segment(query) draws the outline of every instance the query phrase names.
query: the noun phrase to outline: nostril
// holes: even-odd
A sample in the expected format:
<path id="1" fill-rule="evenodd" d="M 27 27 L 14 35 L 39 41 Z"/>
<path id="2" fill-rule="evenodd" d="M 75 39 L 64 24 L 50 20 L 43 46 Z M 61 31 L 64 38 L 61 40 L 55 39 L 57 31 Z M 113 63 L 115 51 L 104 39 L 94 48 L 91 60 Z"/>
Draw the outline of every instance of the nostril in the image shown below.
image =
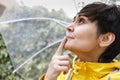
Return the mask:
<path id="1" fill-rule="evenodd" d="M 72 32 L 74 29 L 73 25 L 69 25 L 68 27 L 67 25 L 67 31 Z"/>

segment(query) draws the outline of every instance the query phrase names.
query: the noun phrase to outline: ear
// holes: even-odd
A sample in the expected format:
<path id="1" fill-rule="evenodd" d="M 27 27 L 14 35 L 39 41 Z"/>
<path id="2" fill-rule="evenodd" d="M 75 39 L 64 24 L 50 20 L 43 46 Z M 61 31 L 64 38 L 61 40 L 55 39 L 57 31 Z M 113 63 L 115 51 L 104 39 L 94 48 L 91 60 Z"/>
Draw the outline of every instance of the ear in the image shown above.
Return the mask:
<path id="1" fill-rule="evenodd" d="M 115 39 L 115 34 L 108 32 L 110 33 L 103 34 L 99 36 L 99 46 L 102 47 L 107 47 L 113 43 Z"/>

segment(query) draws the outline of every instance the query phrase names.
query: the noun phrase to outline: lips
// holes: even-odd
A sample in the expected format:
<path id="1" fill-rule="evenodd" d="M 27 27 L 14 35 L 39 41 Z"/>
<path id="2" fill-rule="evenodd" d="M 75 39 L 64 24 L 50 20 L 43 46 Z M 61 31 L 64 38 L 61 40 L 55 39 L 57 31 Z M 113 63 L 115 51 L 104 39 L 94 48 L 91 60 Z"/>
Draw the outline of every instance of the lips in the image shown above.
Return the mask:
<path id="1" fill-rule="evenodd" d="M 66 35 L 67 39 L 74 39 L 74 37 L 70 36 L 67 35 L 67 37 Z"/>

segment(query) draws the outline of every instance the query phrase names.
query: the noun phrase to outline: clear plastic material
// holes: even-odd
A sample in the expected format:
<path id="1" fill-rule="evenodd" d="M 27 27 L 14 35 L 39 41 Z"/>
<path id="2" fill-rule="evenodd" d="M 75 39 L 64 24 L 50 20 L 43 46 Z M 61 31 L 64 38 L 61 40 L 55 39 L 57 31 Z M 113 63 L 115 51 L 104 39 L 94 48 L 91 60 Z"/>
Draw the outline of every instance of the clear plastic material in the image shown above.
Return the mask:
<path id="1" fill-rule="evenodd" d="M 65 34 L 65 24 L 67 23 L 58 20 L 47 18 L 33 19 L 29 19 L 29 18 L 27 19 L 7 22 L 1 23 L 0 27 L 1 26 L 0 30 L 2 34 L 4 40 L 7 47 L 8 52 L 10 56 L 12 63 L 14 67 L 14 69 L 13 73 L 17 72 L 18 73 L 25 78 L 27 79 L 25 80 L 33 80 L 33 79 L 37 80 L 37 79 L 41 74 L 45 72 L 48 64 L 50 60 L 50 59 L 55 52 L 56 49 L 59 43 L 63 38 Z"/>

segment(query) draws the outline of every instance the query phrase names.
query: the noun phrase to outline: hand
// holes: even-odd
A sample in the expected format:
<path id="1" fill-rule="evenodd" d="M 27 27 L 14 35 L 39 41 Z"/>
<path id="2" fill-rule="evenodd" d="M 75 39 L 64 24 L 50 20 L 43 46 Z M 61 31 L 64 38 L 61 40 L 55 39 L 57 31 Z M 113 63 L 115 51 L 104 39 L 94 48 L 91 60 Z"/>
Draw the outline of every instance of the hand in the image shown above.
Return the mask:
<path id="1" fill-rule="evenodd" d="M 72 61 L 69 54 L 67 55 L 62 55 L 62 52 L 65 44 L 67 40 L 68 39 L 64 38 L 57 50 L 55 54 L 52 58 L 47 71 L 46 74 L 45 79 L 43 80 L 57 80 L 57 78 L 62 71 L 65 73 L 69 72 L 68 71 L 72 66 Z"/>

